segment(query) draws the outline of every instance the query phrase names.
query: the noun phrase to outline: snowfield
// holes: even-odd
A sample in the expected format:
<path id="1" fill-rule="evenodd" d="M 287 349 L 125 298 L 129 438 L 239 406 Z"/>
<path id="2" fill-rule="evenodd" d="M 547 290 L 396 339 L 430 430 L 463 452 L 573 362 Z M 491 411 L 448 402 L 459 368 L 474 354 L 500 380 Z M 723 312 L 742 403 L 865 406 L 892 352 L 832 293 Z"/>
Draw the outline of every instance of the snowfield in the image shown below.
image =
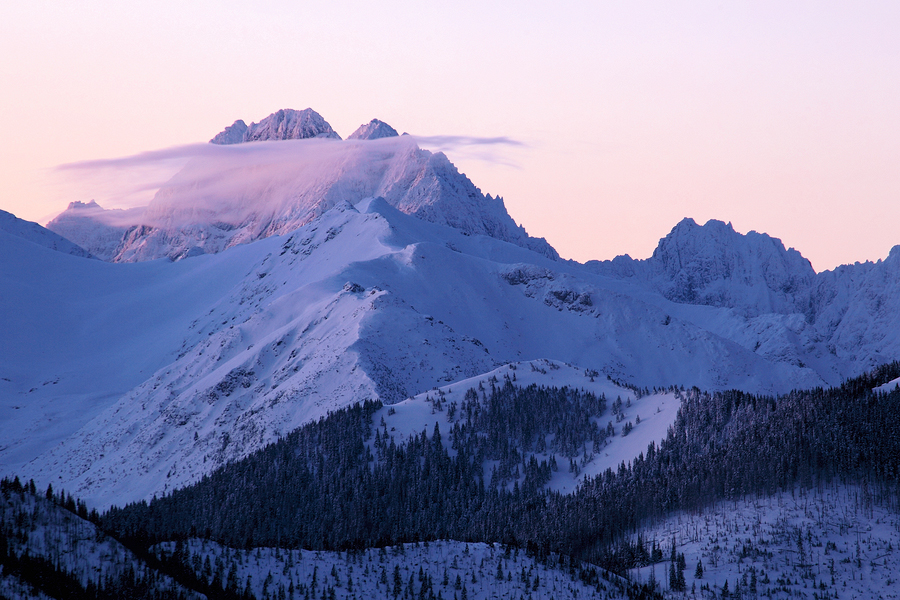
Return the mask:
<path id="1" fill-rule="evenodd" d="M 738 501 L 722 502 L 697 514 L 679 514 L 641 531 L 640 535 L 648 547 L 655 543 L 660 546 L 666 559 L 670 557 L 671 542 L 675 539 L 677 552 L 685 554 L 685 577 L 689 597 L 720 598 L 727 581 L 729 591 L 735 595 L 736 587 L 752 597 L 791 598 L 833 598 L 841 600 L 900 597 L 900 513 L 879 504 L 872 490 L 864 487 L 836 485 L 829 488 L 784 492 L 772 497 L 746 498 Z M 630 574 L 636 582 L 647 582 L 654 575 L 664 591 L 668 588 L 669 565 L 669 560 L 639 569 Z M 684 594 L 669 590 L 666 597 L 681 598 Z M 698 562 L 702 563 L 702 576 L 695 577 Z"/>
<path id="2" fill-rule="evenodd" d="M 463 598 L 473 600 L 535 598 L 549 597 L 557 599 L 593 598 L 600 599 L 627 598 L 625 582 L 618 577 L 595 568 L 606 576 L 594 584 L 587 584 L 558 563 L 558 557 L 541 561 L 518 549 L 506 549 L 498 544 L 469 543 L 450 541 L 425 542 L 384 548 L 341 552 L 294 550 L 274 548 L 234 549 L 203 540 L 191 539 L 179 548 L 172 541 L 154 547 L 157 555 L 172 555 L 179 549 L 187 562 L 201 565 L 198 571 L 204 574 L 209 564 L 208 581 L 215 577 L 216 564 L 221 566 L 220 578 L 225 581 L 233 575 L 241 590 L 248 589 L 257 597 L 294 592 L 295 596 L 321 597 L 323 593 L 341 600 L 355 598 L 389 599 L 407 594 L 416 597 Z"/>
<path id="3" fill-rule="evenodd" d="M 2 314 L 18 314 L 16 323 L 0 332 L 0 343 L 19 350 L 0 365 L 4 470 L 64 487 L 98 507 L 140 499 L 195 481 L 218 466 L 241 457 L 327 412 L 372 397 L 392 404 L 442 385 L 483 374 L 509 362 L 550 358 L 642 386 L 696 385 L 708 389 L 735 387 L 762 392 L 820 385 L 823 381 L 812 369 L 770 360 L 677 316 L 683 305 L 629 291 L 629 286 L 489 237 L 472 235 L 405 215 L 381 199 L 339 204 L 289 236 L 275 236 L 190 260 L 112 264 L 62 255 L 8 235 L 2 239 L 12 259 L 0 267 L 4 289 L 15 291 L 2 297 Z M 653 418 L 655 407 L 637 416 Z"/>

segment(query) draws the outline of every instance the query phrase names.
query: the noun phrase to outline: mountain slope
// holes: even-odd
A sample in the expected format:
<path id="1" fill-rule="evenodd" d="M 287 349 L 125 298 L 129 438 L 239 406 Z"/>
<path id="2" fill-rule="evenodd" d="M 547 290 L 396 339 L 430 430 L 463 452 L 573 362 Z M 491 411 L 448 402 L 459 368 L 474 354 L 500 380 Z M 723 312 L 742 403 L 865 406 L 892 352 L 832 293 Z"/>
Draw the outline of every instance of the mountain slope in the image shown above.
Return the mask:
<path id="1" fill-rule="evenodd" d="M 11 466 L 31 460 L 23 472 L 41 482 L 60 479 L 94 504 L 141 498 L 194 480 L 215 467 L 240 457 L 328 411 L 368 397 L 395 402 L 440 385 L 484 373 L 510 361 L 549 357 L 643 385 L 677 384 L 770 391 L 819 385 L 824 381 L 813 369 L 766 359 L 675 314 L 680 306 L 662 298 L 633 295 L 628 286 L 486 236 L 475 236 L 410 217 L 377 198 L 353 205 L 343 202 L 289 236 L 275 236 L 213 255 L 173 263 L 157 261 L 128 265 L 97 263 L 96 269 L 79 270 L 66 263 L 6 274 L 12 284 L 25 279 L 33 290 L 2 310 L 28 315 L 21 327 L 40 330 L 33 347 L 26 346 L 12 380 L 17 395 L 2 432 L 12 440 L 2 459 Z M 73 314 L 45 326 L 41 315 L 28 310 L 63 293 L 73 295 Z M 81 402 L 90 407 L 71 419 L 48 421 L 52 398 L 66 392 L 75 411 Z M 57 292 L 34 273 L 69 273 L 56 279 Z M 96 322 L 87 328 L 66 322 L 92 312 Z M 91 307 L 107 301 L 116 311 L 102 313 Z M 10 345 L 25 335 L 23 331 L 6 332 Z M 45 346 L 55 347 L 53 360 L 41 355 Z M 725 319 L 728 311 L 704 306 Z M 57 331 L 81 332 L 60 338 Z"/>
<path id="2" fill-rule="evenodd" d="M 276 548 L 237 549 L 198 539 L 190 539 L 183 546 L 184 562 L 190 565 L 196 555 L 200 561 L 226 565 L 237 572 L 236 581 L 250 581 L 250 588 L 257 598 L 286 594 L 291 589 L 310 597 L 320 597 L 324 593 L 338 600 L 361 598 L 373 600 L 392 600 L 403 594 L 413 597 L 467 598 L 471 600 L 514 600 L 527 597 L 552 597 L 558 600 L 585 598 L 608 600 L 632 597 L 635 593 L 624 579 L 590 565 L 580 565 L 578 573 L 555 562 L 542 562 L 533 556 L 495 544 L 437 541 L 425 543 L 412 543 L 379 549 L 372 548 L 353 552 L 287 550 Z M 177 544 L 169 542 L 154 547 L 158 554 L 175 555 Z M 594 574 L 595 581 L 588 581 L 588 573 Z"/>
<path id="3" fill-rule="evenodd" d="M 900 354 L 900 246 L 894 246 L 886 260 L 846 265 L 818 274 L 811 291 L 811 302 L 817 334 L 827 341 L 827 350 L 832 354 L 849 362 L 855 371 L 863 371 L 897 358 Z"/>
<path id="4" fill-rule="evenodd" d="M 88 521 L 88 514 L 82 503 L 77 504 L 81 516 L 76 515 L 76 502 L 69 496 L 37 494 L 34 486 L 4 479 L 0 483 L 0 595 L 11 598 L 41 597 L 74 598 L 94 597 L 105 598 L 122 597 L 190 599 L 201 600 L 206 597 L 190 589 L 157 570 L 116 540 L 108 536 L 93 522 Z M 62 508 L 68 499 L 70 509 Z"/>
<path id="5" fill-rule="evenodd" d="M 33 222 L 23 220 L 5 211 L 0 210 L 0 230 L 8 234 L 47 248 L 67 254 L 88 258 L 92 258 L 91 254 L 82 247 L 60 235 Z"/>
<path id="6" fill-rule="evenodd" d="M 248 142 L 316 138 L 329 138 L 340 139 L 340 137 L 322 117 L 314 110 L 308 108 L 303 110 L 283 109 L 273 113 L 259 122 L 247 126 L 243 120 L 238 120 L 209 141 L 214 144 L 230 144 Z"/>
<path id="7" fill-rule="evenodd" d="M 0 461 L 9 473 L 11 465 L 23 463 L 73 433 L 120 396 L 173 360 L 176 356 L 191 321 L 205 314 L 210 304 L 243 277 L 252 263 L 237 256 L 225 261 L 205 260 L 183 266 L 160 262 L 121 266 L 61 254 L 0 231 L 0 290 L 0 314 L 5 316 L 0 332 Z"/>
<path id="8" fill-rule="evenodd" d="M 663 238 L 650 258 L 639 261 L 623 255 L 611 261 L 589 261 L 585 268 L 660 294 L 680 305 L 673 312 L 768 359 L 798 365 L 810 365 L 831 384 L 900 357 L 900 256 L 900 246 L 892 250 L 887 260 L 842 266 L 832 271 L 815 273 L 809 262 L 793 249 L 786 249 L 778 239 L 756 232 L 740 235 L 728 224 L 713 220 L 700 227 L 692 219 L 685 219 Z M 726 314 L 707 307 L 725 308 Z"/>
<path id="9" fill-rule="evenodd" d="M 130 220 L 113 252 L 102 252 L 116 262 L 132 262 L 167 257 L 174 260 L 202 253 L 218 252 L 231 246 L 289 232 L 319 216 L 339 202 L 357 203 L 365 197 L 379 196 L 402 211 L 431 222 L 448 225 L 473 235 L 482 234 L 529 248 L 556 259 L 559 255 L 542 239 L 532 238 L 510 218 L 501 199 L 484 194 L 442 154 L 420 149 L 409 135 L 343 141 L 332 139 L 293 139 L 229 145 L 195 158 L 158 191 L 148 207 Z M 88 240 L 99 231 L 108 236 L 109 215 L 86 211 L 75 204 L 47 226 L 93 247 L 109 245 L 106 241 L 93 244 Z"/>
<path id="10" fill-rule="evenodd" d="M 86 203 L 79 201 L 71 202 L 66 209 L 47 224 L 47 229 L 84 248 L 93 255 L 105 261 L 111 261 L 116 255 L 122 239 L 134 222 L 140 221 L 145 208 L 127 209 L 104 209 L 93 200 Z"/>

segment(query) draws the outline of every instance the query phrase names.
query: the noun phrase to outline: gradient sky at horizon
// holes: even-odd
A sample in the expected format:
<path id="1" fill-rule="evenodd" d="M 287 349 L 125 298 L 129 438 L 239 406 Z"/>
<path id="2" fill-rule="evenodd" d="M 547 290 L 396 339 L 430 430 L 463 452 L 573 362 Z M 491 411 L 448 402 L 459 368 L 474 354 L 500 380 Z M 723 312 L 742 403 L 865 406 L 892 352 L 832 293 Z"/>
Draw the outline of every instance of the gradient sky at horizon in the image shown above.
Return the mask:
<path id="1" fill-rule="evenodd" d="M 445 153 L 482 191 L 503 196 L 510 214 L 533 235 L 545 237 L 566 259 L 604 259 L 626 253 L 643 259 L 681 218 L 730 220 L 738 231 L 761 230 L 800 250 L 818 271 L 850 262 L 884 258 L 900 237 L 900 5 L 885 1 L 579 2 L 548 3 L 416 2 L 371 3 L 342 1 L 314 4 L 281 1 L 117 3 L 105 0 L 64 3 L 39 0 L 0 7 L 0 106 L 8 131 L 0 148 L 0 208 L 30 220 L 44 220 L 74 200 L 96 200 L 108 208 L 126 201 L 110 190 L 131 185 L 128 172 L 107 181 L 65 178 L 53 168 L 62 163 L 123 156 L 207 140 L 237 118 L 256 122 L 279 108 L 315 108 L 344 137 L 375 116 L 403 131 L 425 136 L 507 137 L 523 145 L 453 145 Z"/>

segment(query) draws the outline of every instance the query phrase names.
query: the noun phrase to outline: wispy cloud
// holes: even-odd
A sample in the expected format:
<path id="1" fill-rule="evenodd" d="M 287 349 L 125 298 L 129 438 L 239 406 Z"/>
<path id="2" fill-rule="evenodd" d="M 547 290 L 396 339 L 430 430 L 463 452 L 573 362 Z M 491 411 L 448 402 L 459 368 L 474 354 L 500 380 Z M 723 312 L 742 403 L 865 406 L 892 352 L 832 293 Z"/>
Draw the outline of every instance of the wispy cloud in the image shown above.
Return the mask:
<path id="1" fill-rule="evenodd" d="M 431 136 L 411 135 L 415 140 L 422 145 L 427 146 L 434 146 L 446 149 L 457 148 L 471 146 L 495 146 L 500 145 L 524 147 L 528 145 L 523 142 L 506 136 L 486 137 L 451 135 L 435 135 Z"/>
<path id="2" fill-rule="evenodd" d="M 55 169 L 60 172 L 75 171 L 94 171 L 106 169 L 123 169 L 184 163 L 192 158 L 217 158 L 241 160 L 251 158 L 255 161 L 269 157 L 276 160 L 281 160 L 287 155 L 307 149 L 290 142 L 278 142 L 277 144 L 267 143 L 257 143 L 226 145 L 203 143 L 184 145 L 144 152 L 124 157 L 88 160 L 58 165 Z M 486 137 L 455 135 L 410 135 L 419 145 L 443 150 L 462 149 L 476 147 L 496 146 L 527 147 L 524 142 L 505 136 Z"/>
<path id="3" fill-rule="evenodd" d="M 521 165 L 509 155 L 514 151 L 526 149 L 531 146 L 523 141 L 505 136 L 484 137 L 456 135 L 434 135 L 428 136 L 410 135 L 421 147 L 431 150 L 444 152 L 450 154 L 452 159 L 475 161 L 519 169 Z"/>
<path id="4" fill-rule="evenodd" d="M 433 136 L 405 136 L 366 141 L 341 141 L 321 139 L 247 143 L 231 145 L 191 144 L 144 152 L 130 156 L 82 161 L 58 165 L 53 171 L 67 200 L 95 200 L 106 208 L 129 208 L 148 205 L 155 196 L 154 208 L 143 216 L 149 220 L 166 206 L 169 215 L 185 212 L 188 217 L 204 211 L 217 213 L 217 218 L 225 222 L 233 213 L 235 219 L 242 219 L 249 206 L 256 206 L 261 196 L 266 196 L 269 209 L 276 212 L 301 197 L 313 197 L 334 182 L 342 181 L 335 189 L 360 189 L 373 186 L 367 193 L 379 193 L 378 181 L 368 178 L 369 166 L 389 159 L 395 149 L 414 145 L 437 151 L 448 151 L 452 158 L 474 160 L 516 167 L 507 156 L 509 149 L 527 147 L 523 142 L 503 136 L 491 137 L 437 135 Z"/>
<path id="5" fill-rule="evenodd" d="M 205 143 L 184 145 L 144 152 L 129 156 L 104 159 L 97 159 L 63 164 L 56 167 L 57 171 L 71 171 L 109 169 L 141 167 L 163 163 L 182 162 L 199 157 L 232 155 L 247 149 L 240 146 L 225 146 Z"/>

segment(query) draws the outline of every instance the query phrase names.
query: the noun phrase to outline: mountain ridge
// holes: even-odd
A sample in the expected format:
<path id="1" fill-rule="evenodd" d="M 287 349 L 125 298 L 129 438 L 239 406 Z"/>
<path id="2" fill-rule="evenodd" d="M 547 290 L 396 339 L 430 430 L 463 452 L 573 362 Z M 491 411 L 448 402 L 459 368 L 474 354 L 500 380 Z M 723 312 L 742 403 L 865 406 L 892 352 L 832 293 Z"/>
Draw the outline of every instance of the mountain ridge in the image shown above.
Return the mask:
<path id="1" fill-rule="evenodd" d="M 89 251 L 66 237 L 41 226 L 36 223 L 19 218 L 8 212 L 0 210 L 0 230 L 10 235 L 15 236 L 41 246 L 67 254 L 88 258 L 95 258 Z"/>
<path id="2" fill-rule="evenodd" d="M 74 323 L 82 319 L 83 308 L 117 293 L 120 312 L 146 316 L 123 331 L 118 313 L 98 313 L 84 339 L 58 335 L 73 328 L 65 319 L 37 337 L 34 348 L 21 353 L 21 371 L 0 376 L 17 407 L 28 401 L 29 411 L 12 409 L 2 432 L 12 443 L 0 460 L 39 482 L 54 478 L 93 502 L 148 496 L 195 479 L 215 466 L 234 460 L 332 409 L 369 397 L 393 403 L 434 387 L 488 372 L 510 361 L 551 358 L 641 385 L 678 384 L 771 391 L 820 385 L 826 380 L 813 369 L 763 356 L 675 311 L 681 306 L 659 296 L 643 298 L 631 294 L 629 286 L 487 236 L 473 236 L 405 214 L 380 198 L 357 204 L 341 203 L 295 232 L 178 262 L 102 263 L 72 271 L 73 286 L 58 280 L 72 298 Z M 65 392 L 73 407 L 89 401 L 92 408 L 81 417 L 52 421 L 38 409 Z M 23 314 L 23 327 L 44 331 L 43 317 L 29 308 L 49 301 L 40 293 L 3 306 L 4 312 Z M 30 288 L 40 290 L 41 273 L 53 272 L 50 265 L 28 266 L 24 258 L 2 281 L 30 281 Z M 101 348 L 114 343 L 109 353 L 83 356 L 93 367 L 71 362 L 85 344 Z M 164 299 L 176 289 L 194 294 L 196 301 L 168 307 Z M 61 358 L 41 362 L 43 337 L 52 338 Z M 0 331 L 0 342 L 12 343 L 20 334 Z M 46 434 L 27 443 L 25 438 L 38 427 Z M 144 364 L 131 364 L 135 353 L 144 357 Z"/>
<path id="3" fill-rule="evenodd" d="M 0 347 L 17 347 L 16 354 L 0 364 L 0 435 L 9 442 L 0 451 L 2 468 L 21 468 L 39 481 L 55 478 L 97 502 L 149 496 L 195 479 L 216 466 L 239 458 L 308 421 L 355 401 L 378 398 L 388 404 L 519 361 L 549 358 L 641 387 L 679 385 L 716 390 L 734 388 L 766 394 L 831 385 L 900 356 L 900 248 L 878 263 L 857 264 L 818 274 L 801 254 L 764 233 L 737 234 L 729 223 L 682 220 L 647 259 L 578 263 L 560 260 L 548 243 L 531 237 L 510 218 L 501 198 L 485 195 L 442 154 L 420 149 L 409 135 L 370 139 L 294 139 L 210 146 L 212 158 L 195 158 L 160 190 L 136 226 L 129 214 L 103 210 L 95 203 L 73 203 L 55 222 L 59 227 L 81 213 L 98 227 L 81 229 L 87 247 L 114 254 L 115 264 L 69 257 L 4 234 L 0 244 L 9 260 L 0 264 L 0 310 L 18 318 L 0 334 Z M 121 243 L 110 249 L 114 228 L 124 229 Z"/>
<path id="4" fill-rule="evenodd" d="M 286 234 L 319 215 L 339 201 L 355 203 L 367 197 L 380 196 L 404 212 L 432 222 L 446 224 L 472 234 L 484 234 L 529 248 L 556 259 L 559 254 L 542 238 L 533 238 L 509 216 L 502 198 L 484 194 L 441 153 L 420 149 L 411 136 L 398 136 L 393 128 L 376 118 L 361 126 L 344 142 L 314 110 L 294 111 L 285 109 L 249 126 L 239 120 L 211 140 L 213 146 L 225 146 L 231 151 L 196 157 L 159 189 L 144 211 L 132 211 L 127 222 L 98 211 L 75 210 L 72 206 L 47 225 L 52 230 L 87 243 L 102 236 L 105 242 L 93 244 L 101 257 L 118 263 L 167 258 L 174 260 L 220 250 L 276 234 Z M 114 248 L 109 239 L 120 237 Z"/>
<path id="5" fill-rule="evenodd" d="M 300 110 L 282 109 L 271 114 L 257 123 L 252 123 L 248 127 L 243 120 L 239 119 L 211 139 L 209 143 L 224 145 L 248 142 L 317 138 L 325 138 L 342 139 L 320 114 L 310 108 Z"/>

